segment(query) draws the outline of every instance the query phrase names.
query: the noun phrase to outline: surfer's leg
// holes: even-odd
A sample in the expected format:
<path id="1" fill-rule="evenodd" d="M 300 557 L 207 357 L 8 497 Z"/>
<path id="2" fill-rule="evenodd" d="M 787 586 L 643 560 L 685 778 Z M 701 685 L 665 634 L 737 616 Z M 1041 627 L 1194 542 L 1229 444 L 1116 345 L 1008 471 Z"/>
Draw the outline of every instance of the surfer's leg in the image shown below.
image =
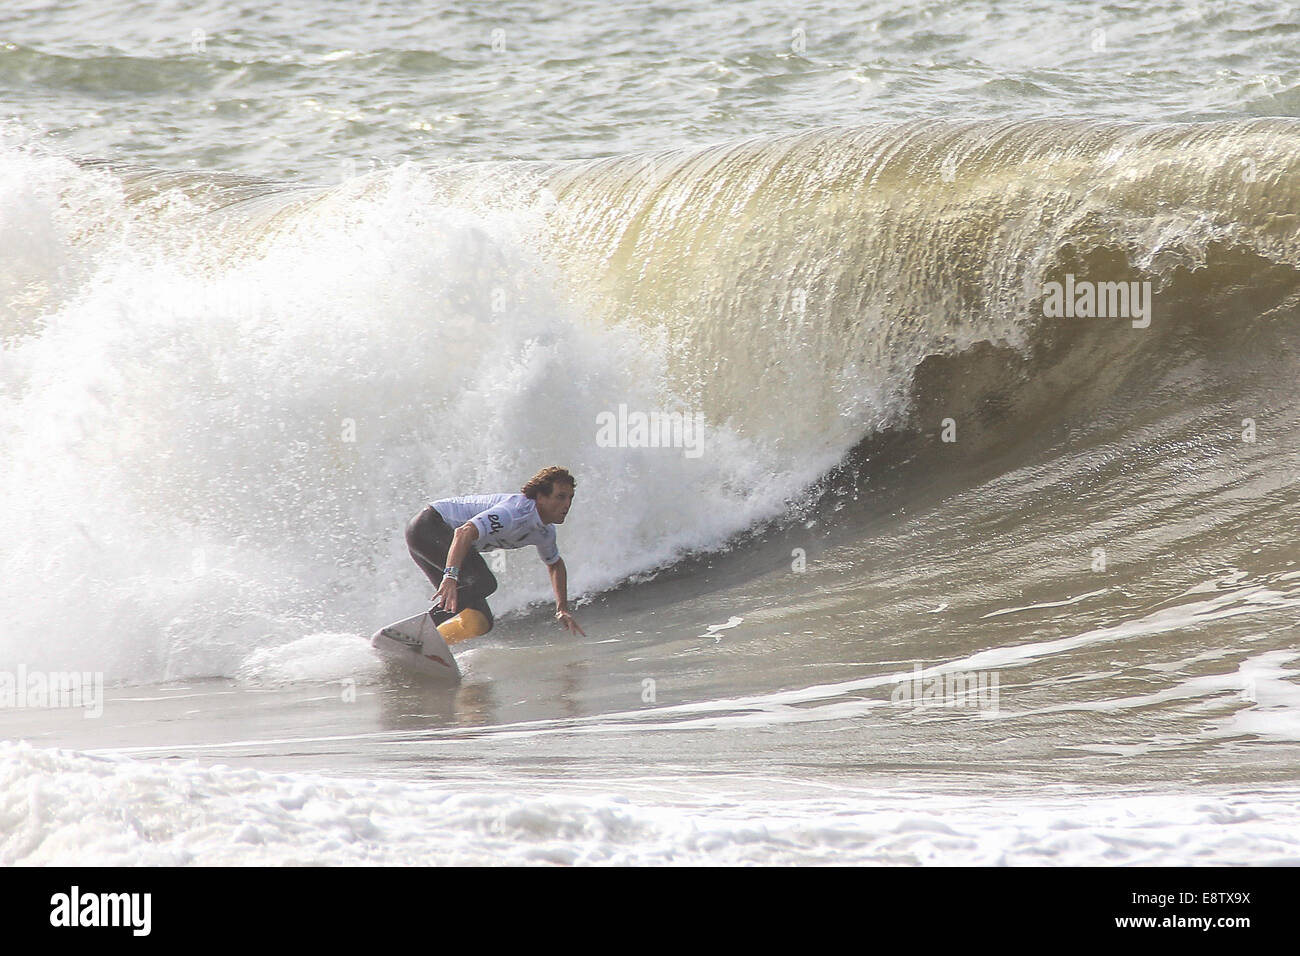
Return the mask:
<path id="1" fill-rule="evenodd" d="M 445 569 L 445 559 L 451 544 L 453 531 L 432 506 L 428 506 L 410 520 L 406 526 L 405 537 L 411 557 L 435 587 L 440 586 Z"/>
<path id="2" fill-rule="evenodd" d="M 497 582 L 482 556 L 477 550 L 472 549 L 463 563 L 457 590 L 458 604 L 460 608 L 472 608 L 483 614 L 487 620 L 488 630 L 492 627 L 494 619 L 486 600 L 497 588 Z"/>
<path id="3" fill-rule="evenodd" d="M 462 610 L 474 610 L 482 614 L 486 621 L 486 629 L 483 633 L 491 630 L 494 624 L 494 617 L 486 601 L 481 596 L 473 595 L 468 599 L 460 599 L 460 606 Z"/>
<path id="4" fill-rule="evenodd" d="M 459 587 L 460 591 L 485 599 L 497 589 L 498 584 L 494 576 L 488 567 L 481 553 L 472 548 L 463 562 L 460 574 Z"/>
<path id="5" fill-rule="evenodd" d="M 409 521 L 405 531 L 405 537 L 409 553 L 416 564 L 426 575 L 435 588 L 440 586 L 443 578 L 445 557 L 450 546 L 452 531 L 434 508 L 428 506 Z M 435 605 L 428 613 L 437 626 L 451 618 L 455 614 Z"/>

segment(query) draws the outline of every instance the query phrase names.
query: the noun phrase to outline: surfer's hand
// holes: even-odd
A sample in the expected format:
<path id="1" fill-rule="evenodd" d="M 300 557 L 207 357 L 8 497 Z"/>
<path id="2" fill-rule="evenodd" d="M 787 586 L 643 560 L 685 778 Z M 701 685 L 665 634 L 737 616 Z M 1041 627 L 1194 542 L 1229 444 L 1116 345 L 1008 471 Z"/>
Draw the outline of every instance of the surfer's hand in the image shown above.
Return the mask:
<path id="1" fill-rule="evenodd" d="M 436 605 L 440 606 L 449 612 L 454 613 L 458 610 L 457 592 L 458 584 L 453 578 L 444 578 L 433 600 Z"/>
<path id="2" fill-rule="evenodd" d="M 581 628 L 571 614 L 567 611 L 562 610 L 556 612 L 556 620 L 563 626 L 567 628 L 570 632 L 585 636 L 585 632 Z"/>

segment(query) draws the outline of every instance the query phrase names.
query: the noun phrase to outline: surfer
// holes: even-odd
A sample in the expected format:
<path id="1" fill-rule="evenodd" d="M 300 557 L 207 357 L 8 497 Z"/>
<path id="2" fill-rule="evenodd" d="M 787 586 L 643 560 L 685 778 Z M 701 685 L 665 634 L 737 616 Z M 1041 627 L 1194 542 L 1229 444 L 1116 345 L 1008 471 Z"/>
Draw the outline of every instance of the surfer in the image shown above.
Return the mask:
<path id="1" fill-rule="evenodd" d="M 524 484 L 519 494 L 474 495 L 436 500 L 410 519 L 405 534 L 411 557 L 437 588 L 430 614 L 439 625 L 466 609 L 474 609 L 484 616 L 486 633 L 494 619 L 485 599 L 497 589 L 497 582 L 481 555 L 482 551 L 536 546 L 541 559 L 547 566 L 556 601 L 556 620 L 571 632 L 586 636 L 569 611 L 567 601 L 567 570 L 557 548 L 555 524 L 563 523 L 573 500 L 576 481 L 566 469 L 555 466 L 544 468 Z"/>

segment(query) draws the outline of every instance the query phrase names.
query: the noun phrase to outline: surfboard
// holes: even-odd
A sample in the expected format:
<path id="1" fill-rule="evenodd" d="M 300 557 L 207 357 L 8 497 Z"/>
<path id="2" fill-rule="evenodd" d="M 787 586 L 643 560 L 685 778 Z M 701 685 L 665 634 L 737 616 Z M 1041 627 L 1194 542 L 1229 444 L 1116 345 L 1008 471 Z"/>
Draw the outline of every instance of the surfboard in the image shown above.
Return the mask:
<path id="1" fill-rule="evenodd" d="M 371 637 L 372 646 L 388 659 L 424 674 L 449 683 L 460 683 L 461 674 L 454 657 L 427 611 L 383 627 Z M 407 640 L 419 642 L 413 645 Z"/>

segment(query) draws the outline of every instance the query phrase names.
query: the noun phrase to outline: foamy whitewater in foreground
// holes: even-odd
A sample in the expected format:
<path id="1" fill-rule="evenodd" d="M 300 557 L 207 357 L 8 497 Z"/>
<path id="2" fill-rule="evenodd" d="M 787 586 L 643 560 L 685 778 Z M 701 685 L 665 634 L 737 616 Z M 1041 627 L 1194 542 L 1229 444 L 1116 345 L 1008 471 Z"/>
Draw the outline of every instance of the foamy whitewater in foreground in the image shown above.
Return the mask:
<path id="1" fill-rule="evenodd" d="M 1031 0 L 1001 3 L 529 5 L 509 14 L 393 0 L 359 17 L 286 1 L 251 18 L 238 6 L 81 2 L 7 10 L 0 55 L 0 308 L 0 862 L 9 864 L 540 863 L 1295 864 L 1300 800 L 1300 231 L 1300 89 L 1294 5 L 1258 2 L 1109 7 Z M 560 543 L 586 639 L 558 632 L 548 617 L 546 575 L 531 551 L 505 555 L 494 632 L 457 653 L 466 682 L 440 691 L 382 666 L 364 639 L 422 606 L 430 590 L 402 545 L 402 524 L 431 497 L 512 489 L 549 463 L 571 466 L 580 482 Z M 633 445 L 622 424 L 661 413 L 690 416 L 690 447 Z M 1110 283 L 1142 291 L 1140 316 L 1073 308 L 1060 294 Z M 40 691 L 75 673 L 95 699 L 51 707 Z"/>
<path id="2" fill-rule="evenodd" d="M 1225 788 L 1166 794 L 1065 792 L 1035 799 L 844 790 L 810 795 L 791 782 L 724 782 L 668 801 L 651 796 L 665 782 L 642 778 L 586 789 L 518 788 L 471 791 L 402 782 L 260 772 L 189 763 L 169 766 L 0 744 L 0 864 L 227 865 L 809 864 L 1062 865 L 1300 865 L 1300 812 L 1289 790 L 1237 793 Z"/>

